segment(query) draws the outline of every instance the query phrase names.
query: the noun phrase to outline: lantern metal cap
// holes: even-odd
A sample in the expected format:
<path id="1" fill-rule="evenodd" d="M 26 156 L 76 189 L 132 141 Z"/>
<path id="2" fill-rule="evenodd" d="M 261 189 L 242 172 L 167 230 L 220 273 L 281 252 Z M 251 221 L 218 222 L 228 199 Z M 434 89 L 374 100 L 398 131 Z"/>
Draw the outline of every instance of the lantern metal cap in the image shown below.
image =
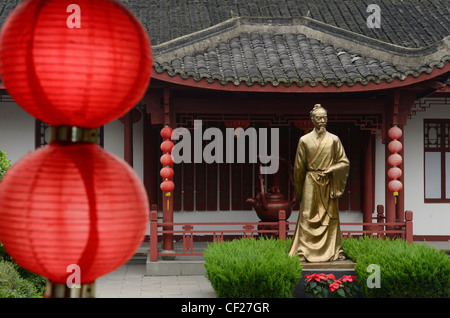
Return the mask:
<path id="1" fill-rule="evenodd" d="M 51 126 L 51 135 L 50 139 L 52 143 L 53 142 L 64 144 L 73 143 L 98 143 L 98 128 L 87 128 L 75 126 L 66 126 L 62 125 L 60 126 Z"/>
<path id="2" fill-rule="evenodd" d="M 82 284 L 76 287 L 69 288 L 67 284 L 58 283 L 54 283 L 49 280 L 47 280 L 46 284 L 45 297 L 50 298 L 95 298 L 95 282 L 90 284 Z"/>

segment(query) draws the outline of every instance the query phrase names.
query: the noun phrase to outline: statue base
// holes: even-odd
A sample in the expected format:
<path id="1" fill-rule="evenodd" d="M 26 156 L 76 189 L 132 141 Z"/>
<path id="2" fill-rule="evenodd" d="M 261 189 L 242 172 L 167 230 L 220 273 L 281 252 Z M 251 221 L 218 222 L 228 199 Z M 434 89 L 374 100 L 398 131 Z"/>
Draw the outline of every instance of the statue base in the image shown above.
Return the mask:
<path id="1" fill-rule="evenodd" d="M 345 260 L 339 260 L 328 262 L 311 263 L 309 262 L 301 262 L 302 268 L 303 270 L 310 269 L 331 269 L 329 270 L 338 269 L 347 269 L 352 270 L 356 267 L 356 263 L 351 260 L 347 259 Z"/>
<path id="2" fill-rule="evenodd" d="M 317 263 L 301 262 L 302 268 L 302 276 L 299 281 L 294 290 L 293 294 L 294 298 L 314 298 L 310 295 L 304 293 L 305 284 L 306 280 L 305 275 L 311 275 L 315 273 L 333 274 L 337 280 L 338 279 L 345 275 L 349 275 L 356 276 L 354 270 L 356 263 L 351 260 L 347 259 L 346 260 L 338 261 L 327 262 Z M 354 298 L 361 298 L 362 296 L 359 292 Z M 331 298 L 333 297 L 330 293 L 327 298 Z"/>

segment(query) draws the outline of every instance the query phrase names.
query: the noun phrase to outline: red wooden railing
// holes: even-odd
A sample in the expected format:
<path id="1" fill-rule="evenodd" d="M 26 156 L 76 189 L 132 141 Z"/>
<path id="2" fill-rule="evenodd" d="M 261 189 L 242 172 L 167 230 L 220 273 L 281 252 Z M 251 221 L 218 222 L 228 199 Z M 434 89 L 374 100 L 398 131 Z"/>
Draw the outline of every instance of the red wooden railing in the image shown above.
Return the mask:
<path id="1" fill-rule="evenodd" d="M 167 256 L 167 254 L 163 253 L 158 250 L 158 241 L 166 235 L 173 239 L 174 235 L 180 237 L 182 242 L 182 251 L 172 251 L 169 256 L 202 256 L 203 252 L 194 252 L 194 236 L 199 234 L 203 236 L 207 234 L 212 235 L 213 241 L 223 241 L 226 236 L 255 237 L 255 235 L 270 235 L 284 240 L 295 231 L 288 228 L 290 224 L 295 226 L 296 222 L 287 222 L 285 218 L 285 211 L 281 210 L 279 213 L 279 222 L 199 222 L 191 223 L 161 222 L 162 218 L 157 215 L 156 205 L 152 205 L 150 216 L 150 262 L 156 262 L 159 256 Z M 405 221 L 401 222 L 385 222 L 382 206 L 377 209 L 378 215 L 372 219 L 378 220 L 374 223 L 341 223 L 341 233 L 345 237 L 352 235 L 363 235 L 376 236 L 381 238 L 390 237 L 400 237 L 410 243 L 413 241 L 412 224 L 412 211 L 405 211 Z M 350 230 L 343 230 L 342 226 L 358 226 L 362 229 Z M 194 229 L 194 227 L 207 227 L 209 226 L 220 226 L 221 229 Z M 227 230 L 226 227 L 234 227 Z M 177 227 L 181 229 L 173 229 Z"/>

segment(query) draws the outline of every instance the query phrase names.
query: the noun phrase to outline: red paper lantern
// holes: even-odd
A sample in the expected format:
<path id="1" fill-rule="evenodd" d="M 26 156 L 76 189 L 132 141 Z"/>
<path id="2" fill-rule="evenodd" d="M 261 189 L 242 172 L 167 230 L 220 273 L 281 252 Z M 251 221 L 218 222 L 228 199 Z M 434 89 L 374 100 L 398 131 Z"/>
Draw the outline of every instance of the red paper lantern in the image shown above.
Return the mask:
<path id="1" fill-rule="evenodd" d="M 390 128 L 388 132 L 388 136 L 392 139 L 397 139 L 401 138 L 402 134 L 402 130 L 398 127 L 396 126 L 394 126 Z"/>
<path id="2" fill-rule="evenodd" d="M 170 180 L 165 180 L 161 183 L 160 187 L 163 192 L 171 192 L 173 191 L 175 186 L 173 182 Z"/>
<path id="3" fill-rule="evenodd" d="M 171 137 L 173 130 L 171 127 L 167 126 L 163 128 L 162 129 L 160 133 L 162 138 L 165 139 L 171 139 Z"/>
<path id="4" fill-rule="evenodd" d="M 395 153 L 388 157 L 388 163 L 392 166 L 399 166 L 402 162 L 402 158 L 399 154 Z"/>
<path id="5" fill-rule="evenodd" d="M 160 176 L 164 179 L 169 179 L 173 177 L 174 173 L 173 169 L 169 167 L 163 167 L 160 171 Z"/>
<path id="6" fill-rule="evenodd" d="M 400 168 L 396 167 L 393 167 L 388 170 L 388 175 L 390 179 L 398 179 L 400 178 L 402 174 L 402 170 Z"/>
<path id="7" fill-rule="evenodd" d="M 172 150 L 174 146 L 174 143 L 172 141 L 168 140 L 162 142 L 160 147 L 163 152 L 166 153 L 170 153 Z"/>
<path id="8" fill-rule="evenodd" d="M 395 192 L 397 192 L 401 190 L 402 188 L 402 183 L 398 180 L 393 180 L 389 182 L 388 186 L 390 190 L 390 191 Z"/>
<path id="9" fill-rule="evenodd" d="M 160 161 L 163 166 L 172 166 L 174 162 L 174 159 L 172 154 L 166 153 L 161 156 Z"/>
<path id="10" fill-rule="evenodd" d="M 141 99 L 147 88 L 151 74 L 152 62 L 150 43 L 146 32 L 134 15 L 122 5 L 115 1 L 105 0 L 32 0 L 21 3 L 10 15 L 4 23 L 0 37 L 0 72 L 2 80 L 8 92 L 22 108 L 35 117 L 53 126 L 63 125 L 96 128 L 124 115 Z M 73 22 L 80 22 L 79 27 Z"/>
<path id="11" fill-rule="evenodd" d="M 394 139 L 388 144 L 388 148 L 390 152 L 395 153 L 397 153 L 401 151 L 403 147 L 401 142 L 397 141 L 399 140 Z"/>
<path id="12" fill-rule="evenodd" d="M 25 156 L 9 170 L 0 184 L 0 239 L 11 256 L 20 266 L 46 277 L 55 284 L 66 284 L 69 274 L 68 265 L 79 265 L 81 284 L 90 284 L 99 277 L 116 269 L 125 263 L 142 243 L 148 223 L 148 202 L 145 189 L 132 169 L 121 159 L 107 152 L 95 144 L 75 144 L 62 146 L 53 143 Z"/>

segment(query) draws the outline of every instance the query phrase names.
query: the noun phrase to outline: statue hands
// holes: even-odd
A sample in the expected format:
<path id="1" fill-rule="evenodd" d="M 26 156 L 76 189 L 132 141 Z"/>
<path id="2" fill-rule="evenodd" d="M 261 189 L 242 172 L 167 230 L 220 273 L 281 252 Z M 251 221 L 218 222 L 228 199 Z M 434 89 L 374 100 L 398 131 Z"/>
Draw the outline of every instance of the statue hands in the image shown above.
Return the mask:
<path id="1" fill-rule="evenodd" d="M 325 170 L 320 172 L 317 174 L 319 178 L 328 178 L 329 176 L 332 172 L 333 171 L 329 168 Z"/>

